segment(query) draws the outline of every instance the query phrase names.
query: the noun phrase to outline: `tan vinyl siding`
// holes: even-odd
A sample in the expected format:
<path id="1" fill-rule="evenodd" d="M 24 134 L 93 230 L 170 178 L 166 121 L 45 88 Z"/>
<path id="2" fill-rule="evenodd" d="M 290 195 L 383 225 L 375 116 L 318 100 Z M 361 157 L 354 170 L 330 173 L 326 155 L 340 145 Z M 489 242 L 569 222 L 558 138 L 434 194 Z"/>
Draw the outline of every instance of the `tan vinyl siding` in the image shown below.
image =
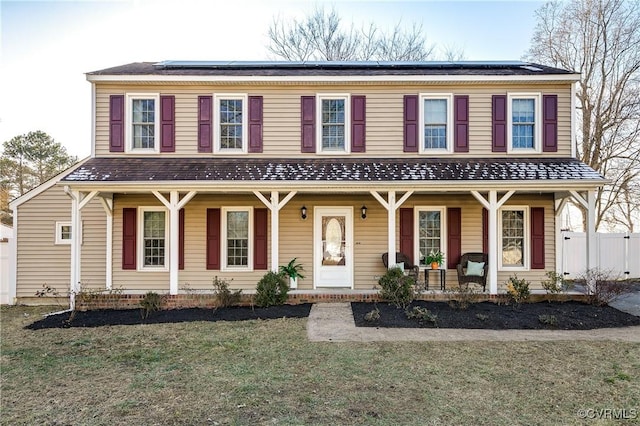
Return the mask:
<path id="1" fill-rule="evenodd" d="M 283 265 L 294 257 L 303 265 L 305 278 L 299 281 L 299 290 L 310 290 L 314 288 L 313 277 L 313 232 L 314 220 L 313 211 L 315 206 L 352 206 L 354 211 L 354 239 L 353 243 L 354 267 L 354 290 L 370 290 L 376 285 L 378 277 L 385 272 L 381 257 L 387 250 L 387 211 L 371 196 L 297 195 L 280 211 L 279 264 Z M 185 270 L 179 271 L 179 291 L 183 293 L 193 290 L 212 290 L 212 280 L 215 275 L 229 281 L 232 287 L 247 290 L 254 290 L 257 282 L 267 271 L 257 270 L 244 272 L 212 270 L 206 270 L 206 209 L 230 206 L 250 206 L 256 208 L 265 208 L 254 196 L 228 194 L 216 195 L 199 194 L 185 206 Z M 126 207 L 160 206 L 155 197 L 143 195 L 122 195 L 116 197 L 114 216 L 114 288 L 120 287 L 133 292 L 155 291 L 161 293 L 169 293 L 169 273 L 121 270 L 122 246 L 122 209 Z M 402 207 L 431 206 L 460 207 L 462 214 L 462 252 L 482 251 L 482 207 L 471 195 L 414 195 Z M 533 288 L 539 288 L 545 272 L 554 268 L 555 252 L 553 201 L 551 196 L 516 195 L 506 204 L 545 208 L 545 243 L 546 249 L 545 270 L 518 271 L 517 276 L 531 281 Z M 450 288 L 457 285 L 456 270 L 448 270 L 446 287 Z M 513 272 L 498 271 L 499 290 L 503 288 L 503 283 Z M 300 208 L 303 204 L 307 207 L 308 217 L 303 221 L 300 216 Z M 360 218 L 360 207 L 364 204 L 368 208 L 366 220 Z M 268 247 L 270 252 L 271 229 L 269 224 Z M 397 235 L 399 235 L 399 217 L 397 217 Z M 272 263 L 269 255 L 269 269 Z"/>
<path id="2" fill-rule="evenodd" d="M 369 157 L 412 157 L 418 154 L 403 152 L 403 96 L 407 94 L 432 93 L 448 93 L 469 95 L 469 153 L 451 155 L 479 157 L 490 157 L 496 155 L 491 152 L 491 95 L 519 92 L 550 94 L 558 94 L 558 152 L 534 154 L 539 156 L 566 157 L 571 156 L 570 129 L 570 85 L 545 83 L 517 84 L 486 84 L 449 85 L 439 84 L 409 85 L 386 84 L 368 85 L 281 85 L 275 84 L 253 85 L 219 85 L 206 84 L 192 85 L 112 84 L 102 83 L 96 86 L 96 156 L 123 155 L 109 153 L 109 95 L 131 93 L 158 93 L 176 96 L 175 116 L 176 120 L 176 152 L 157 155 L 184 156 L 212 156 L 197 153 L 197 96 L 225 93 L 244 93 L 263 96 L 263 137 L 264 153 L 250 155 L 273 158 L 292 157 L 322 157 L 322 154 L 300 154 L 300 96 L 324 93 L 343 93 L 366 96 L 366 153 L 357 155 Z M 512 157 L 535 155 L 529 154 L 507 154 Z"/>
<path id="3" fill-rule="evenodd" d="M 17 248 L 17 283 L 16 294 L 18 298 L 35 296 L 36 291 L 42 290 L 43 283 L 54 288 L 63 296 L 67 297 L 70 286 L 70 245 L 55 245 L 56 222 L 71 221 L 71 202 L 61 186 L 54 186 L 18 207 Z M 105 288 L 105 214 L 99 201 L 94 199 L 82 211 L 83 234 L 82 255 L 82 283 L 85 288 Z"/>

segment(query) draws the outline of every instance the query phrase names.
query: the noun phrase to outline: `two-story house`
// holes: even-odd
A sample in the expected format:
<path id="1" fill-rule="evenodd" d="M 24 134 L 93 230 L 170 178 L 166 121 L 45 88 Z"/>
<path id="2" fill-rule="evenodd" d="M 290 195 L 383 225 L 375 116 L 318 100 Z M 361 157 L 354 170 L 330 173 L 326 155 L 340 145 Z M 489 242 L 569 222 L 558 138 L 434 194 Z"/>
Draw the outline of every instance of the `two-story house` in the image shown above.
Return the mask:
<path id="1" fill-rule="evenodd" d="M 28 303 L 44 283 L 60 290 L 86 288 L 122 288 L 125 293 L 141 294 L 148 291 L 177 295 L 188 289 L 210 289 L 214 275 L 231 280 L 232 287 L 252 290 L 263 275 L 294 258 L 304 266 L 306 277 L 298 283 L 297 292 L 331 291 L 348 294 L 371 290 L 385 270 L 380 255 L 400 251 L 424 266 L 425 255 L 435 248 L 445 252 L 448 286 L 457 284 L 455 267 L 463 252 L 488 252 L 488 293 L 497 294 L 510 274 L 527 279 L 536 287 L 558 264 L 559 213 L 570 196 L 588 208 L 589 235 L 593 235 L 594 193 L 605 179 L 575 158 L 575 84 L 580 75 L 570 71 L 522 62 L 307 62 L 168 62 L 133 63 L 86 74 L 92 88 L 91 157 L 13 203 L 17 233 L 17 280 L 14 297 Z"/>

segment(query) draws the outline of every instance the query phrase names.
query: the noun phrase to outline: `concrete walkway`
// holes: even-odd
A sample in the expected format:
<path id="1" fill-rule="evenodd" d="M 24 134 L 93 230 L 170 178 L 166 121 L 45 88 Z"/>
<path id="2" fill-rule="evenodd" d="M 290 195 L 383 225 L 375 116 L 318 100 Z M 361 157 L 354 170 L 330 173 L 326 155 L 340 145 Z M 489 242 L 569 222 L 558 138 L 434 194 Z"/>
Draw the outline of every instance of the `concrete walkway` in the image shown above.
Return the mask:
<path id="1" fill-rule="evenodd" d="M 610 340 L 615 341 L 640 342 L 640 326 L 631 327 L 588 330 L 494 330 L 462 329 L 422 329 L 412 328 L 406 329 L 388 328 L 356 327 L 349 302 L 344 303 L 317 303 L 313 305 L 307 323 L 307 333 L 309 341 L 350 342 L 408 341 L 537 341 L 587 340 L 594 341 Z M 640 315 L 640 305 L 638 307 L 634 315 Z"/>

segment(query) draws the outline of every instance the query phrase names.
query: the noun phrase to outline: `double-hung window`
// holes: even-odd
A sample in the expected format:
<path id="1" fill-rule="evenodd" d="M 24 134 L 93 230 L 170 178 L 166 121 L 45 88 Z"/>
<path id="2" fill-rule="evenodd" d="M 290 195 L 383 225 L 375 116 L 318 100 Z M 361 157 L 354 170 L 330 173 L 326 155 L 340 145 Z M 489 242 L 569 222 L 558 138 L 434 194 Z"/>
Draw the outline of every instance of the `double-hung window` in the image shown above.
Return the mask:
<path id="1" fill-rule="evenodd" d="M 420 145 L 420 152 L 451 152 L 453 147 L 453 96 L 450 94 L 421 94 L 420 99 L 420 106 L 421 110 L 420 115 L 421 124 Z"/>
<path id="2" fill-rule="evenodd" d="M 530 151 L 539 152 L 541 147 L 542 130 L 541 117 L 541 106 L 539 94 L 524 94 L 510 93 L 508 96 L 508 129 L 509 151 L 514 152 Z"/>
<path id="3" fill-rule="evenodd" d="M 420 265 L 425 265 L 427 255 L 433 251 L 441 251 L 446 253 L 445 248 L 446 225 L 445 220 L 445 207 L 417 207 L 415 217 L 417 234 L 417 258 Z"/>
<path id="4" fill-rule="evenodd" d="M 127 94 L 127 146 L 129 152 L 142 153 L 154 153 L 159 151 L 159 133 L 157 130 L 159 127 L 159 96 L 156 94 Z"/>
<path id="5" fill-rule="evenodd" d="M 56 222 L 55 229 L 55 244 L 60 245 L 71 244 L 72 236 L 72 229 L 71 222 Z"/>
<path id="6" fill-rule="evenodd" d="M 246 153 L 248 144 L 247 139 L 247 94 L 221 94 L 215 96 L 215 107 L 214 116 L 216 120 L 216 151 L 220 153 Z"/>
<path id="7" fill-rule="evenodd" d="M 138 251 L 139 263 L 143 270 L 166 270 L 168 266 L 167 257 L 169 244 L 168 243 L 168 215 L 166 209 L 155 207 L 142 207 L 138 209 L 139 211 L 138 224 L 139 240 Z"/>
<path id="8" fill-rule="evenodd" d="M 528 269 L 529 265 L 527 249 L 529 245 L 528 208 L 517 206 L 509 206 L 501 209 L 499 215 L 499 229 L 501 253 L 499 260 L 499 267 L 506 270 L 515 269 Z"/>
<path id="9" fill-rule="evenodd" d="M 318 101 L 317 107 L 318 121 L 319 125 L 317 126 L 318 138 L 320 141 L 319 148 L 319 152 L 324 153 L 348 153 L 350 150 L 350 107 L 349 103 L 350 97 L 347 95 L 340 95 L 322 94 L 317 97 Z"/>
<path id="10" fill-rule="evenodd" d="M 253 213 L 251 208 L 247 207 L 230 207 L 222 209 L 223 253 L 223 269 L 230 270 L 251 270 L 253 267 L 253 257 L 252 248 L 253 230 L 251 225 L 253 222 Z"/>

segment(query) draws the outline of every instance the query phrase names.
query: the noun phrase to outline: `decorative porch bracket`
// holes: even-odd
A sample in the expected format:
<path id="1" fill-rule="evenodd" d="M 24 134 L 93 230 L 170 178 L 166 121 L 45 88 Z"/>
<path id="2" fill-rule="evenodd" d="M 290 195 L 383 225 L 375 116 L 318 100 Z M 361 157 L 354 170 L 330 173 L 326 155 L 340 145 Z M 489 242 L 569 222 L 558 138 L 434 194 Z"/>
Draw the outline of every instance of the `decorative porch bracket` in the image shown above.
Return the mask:
<path id="1" fill-rule="evenodd" d="M 582 207 L 586 209 L 587 214 L 586 221 L 586 242 L 587 270 L 590 271 L 597 267 L 596 235 L 595 220 L 596 191 L 594 190 L 586 191 L 586 197 L 574 190 L 570 190 L 573 199 L 582 205 Z M 591 293 L 594 289 L 593 287 L 594 283 L 593 280 L 588 280 L 587 285 Z"/>
<path id="2" fill-rule="evenodd" d="M 497 214 L 498 210 L 515 192 L 514 190 L 510 191 L 505 194 L 498 201 L 496 189 L 488 192 L 488 200 L 481 194 L 477 191 L 471 191 L 471 194 L 489 211 L 489 228 L 488 233 L 489 253 L 489 284 L 490 294 L 498 294 L 498 280 L 497 276 L 498 270 L 498 257 L 499 253 L 498 249 L 497 226 Z"/>
<path id="3" fill-rule="evenodd" d="M 259 191 L 253 191 L 254 195 L 271 211 L 271 271 L 278 273 L 279 255 L 279 211 L 296 195 L 297 191 L 291 191 L 284 197 L 282 201 L 279 200 L 279 192 L 275 191 L 271 191 L 271 201 L 267 200 Z"/>
<path id="4" fill-rule="evenodd" d="M 386 200 L 376 191 L 370 191 L 370 194 L 388 211 L 388 251 L 389 255 L 388 268 L 392 267 L 398 262 L 395 258 L 396 248 L 396 210 L 412 195 L 414 191 L 407 191 L 400 199 L 396 201 L 396 191 L 389 191 Z"/>
<path id="5" fill-rule="evenodd" d="M 197 191 L 190 191 L 180 199 L 180 195 L 178 191 L 171 191 L 169 201 L 158 191 L 152 191 L 153 195 L 169 210 L 170 216 L 170 248 L 169 252 L 170 256 L 169 263 L 170 287 L 170 295 L 178 295 L 179 265 L 179 212 L 197 193 Z"/>
<path id="6" fill-rule="evenodd" d="M 71 210 L 71 227 L 72 231 L 71 236 L 70 259 L 70 308 L 75 309 L 75 296 L 81 289 L 81 244 L 80 231 L 82 222 L 81 219 L 81 211 L 98 193 L 98 191 L 93 191 L 87 194 L 75 190 L 71 190 L 68 186 L 64 186 L 64 191 L 71 199 L 72 203 Z"/>

